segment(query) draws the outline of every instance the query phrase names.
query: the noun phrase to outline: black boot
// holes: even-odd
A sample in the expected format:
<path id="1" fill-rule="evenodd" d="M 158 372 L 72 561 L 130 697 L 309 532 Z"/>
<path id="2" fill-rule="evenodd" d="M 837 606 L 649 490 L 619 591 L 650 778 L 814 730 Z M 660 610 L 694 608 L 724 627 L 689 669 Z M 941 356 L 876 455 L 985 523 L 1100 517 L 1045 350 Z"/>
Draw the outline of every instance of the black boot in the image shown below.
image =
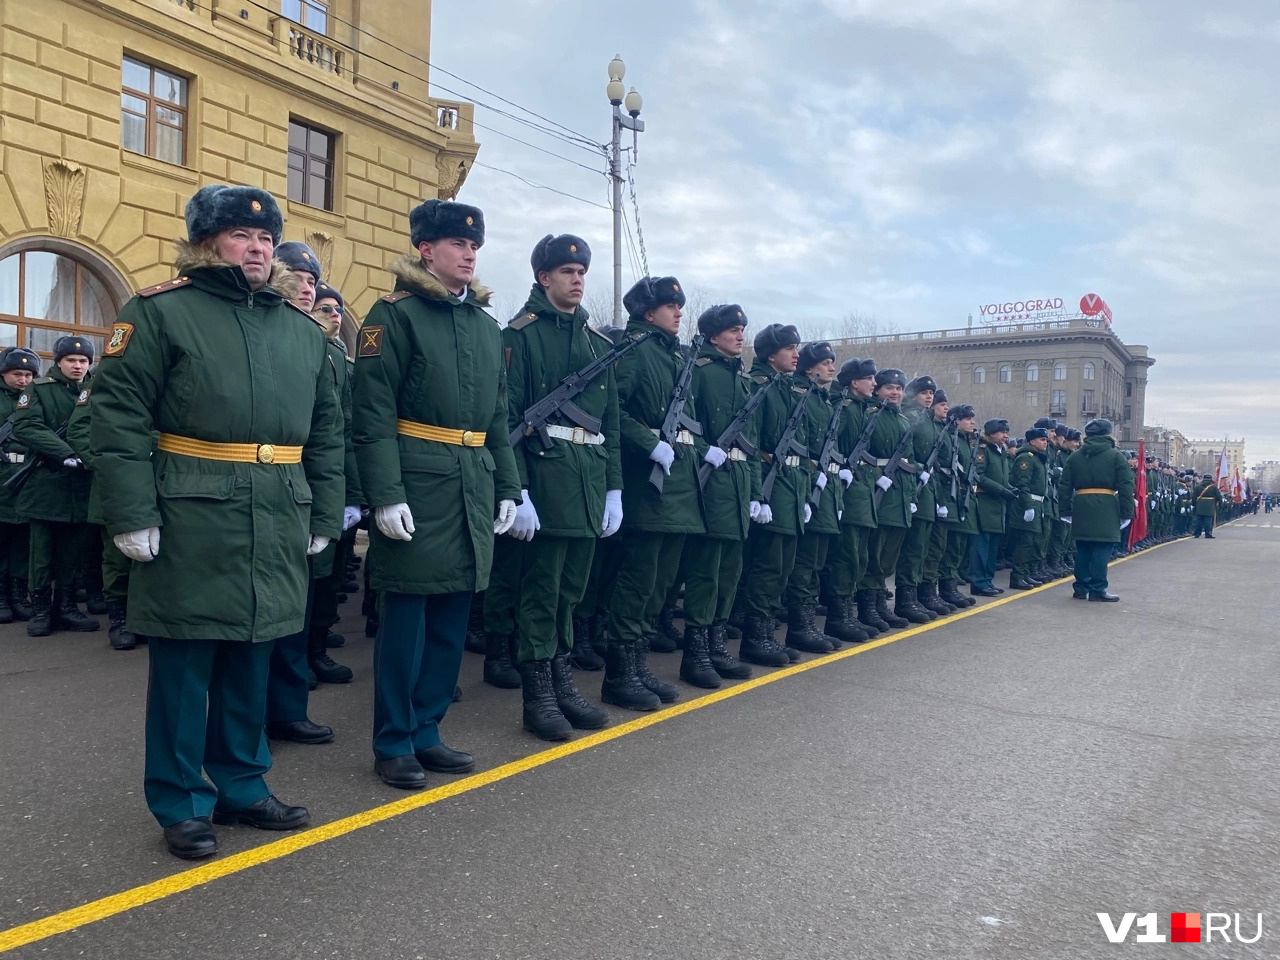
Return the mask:
<path id="1" fill-rule="evenodd" d="M 70 594 L 60 591 L 55 595 L 54 604 L 54 616 L 53 623 L 54 629 L 78 632 L 91 632 L 99 630 L 101 625 L 97 620 L 84 614 L 72 600 Z"/>
<path id="2" fill-rule="evenodd" d="M 125 627 L 126 619 L 126 604 L 122 601 L 113 600 L 108 602 L 108 609 L 109 627 L 108 634 L 111 647 L 117 650 L 133 650 L 137 644 L 137 640 L 134 634 Z"/>
<path id="3" fill-rule="evenodd" d="M 708 628 L 686 625 L 683 640 L 683 655 L 680 667 L 680 678 L 685 682 L 698 687 L 715 690 L 721 686 L 721 680 L 710 659 Z"/>
<path id="4" fill-rule="evenodd" d="M 485 633 L 485 658 L 483 668 L 483 678 L 485 682 L 502 689 L 516 689 L 521 687 L 521 675 L 512 664 L 507 636 L 502 634 Z"/>
<path id="5" fill-rule="evenodd" d="M 841 649 L 842 641 L 837 637 L 832 635 L 823 627 L 819 627 L 816 620 L 819 610 L 823 610 L 824 625 L 830 622 L 832 609 L 838 609 L 838 605 L 832 597 L 832 606 L 823 605 L 821 608 L 814 604 L 806 604 L 803 608 L 802 613 L 806 627 L 809 631 L 827 644 L 833 651 Z"/>
<path id="6" fill-rule="evenodd" d="M 523 709 L 522 720 L 524 729 L 543 740 L 560 741 L 569 739 L 572 735 L 572 727 L 557 704 L 553 683 L 551 662 L 546 660 L 520 662 L 519 667 L 523 697 Z"/>
<path id="7" fill-rule="evenodd" d="M 844 643 L 860 643 L 869 639 L 869 635 L 854 618 L 851 597 L 830 597 L 827 607 L 828 611 L 824 631 L 825 635 Z"/>
<path id="8" fill-rule="evenodd" d="M 1009 589 L 1014 590 L 1028 590 L 1040 585 L 1038 581 L 1028 579 L 1018 575 L 1013 571 L 1010 572 Z"/>
<path id="9" fill-rule="evenodd" d="M 14 613 L 10 605 L 9 599 L 6 590 L 0 590 L 0 624 L 5 624 L 12 623 L 15 618 Z"/>
<path id="10" fill-rule="evenodd" d="M 931 622 L 936 618 L 936 614 L 919 605 L 916 599 L 916 587 L 901 585 L 897 585 L 896 590 L 894 613 L 914 624 L 922 624 Z"/>
<path id="11" fill-rule="evenodd" d="M 573 641 L 569 657 L 574 667 L 588 671 L 598 671 L 604 669 L 604 660 L 595 650 L 590 639 L 590 633 L 587 618 L 574 615 L 572 619 Z"/>
<path id="12" fill-rule="evenodd" d="M 786 652 L 774 639 L 768 628 L 768 621 L 748 614 L 744 622 L 743 635 L 740 646 L 740 659 L 747 662 L 771 667 L 788 666 L 792 661 Z"/>
<path id="13" fill-rule="evenodd" d="M 27 633 L 29 637 L 40 637 L 49 636 L 52 632 L 52 591 L 48 588 L 32 592 L 32 615 L 27 624 Z"/>
<path id="14" fill-rule="evenodd" d="M 341 664 L 333 660 L 326 651 L 322 651 L 318 656 L 309 656 L 308 662 L 311 670 L 320 682 L 332 684 L 342 684 L 352 682 L 354 674 L 350 667 Z"/>
<path id="15" fill-rule="evenodd" d="M 88 591 L 86 599 L 86 609 L 89 615 L 100 615 L 108 613 L 108 605 L 102 592 L 98 589 Z"/>
<path id="16" fill-rule="evenodd" d="M 607 639 L 607 614 L 594 614 L 588 620 L 588 629 L 592 648 L 602 659 L 606 656 L 608 644 Z"/>
<path id="17" fill-rule="evenodd" d="M 731 655 L 727 649 L 726 638 L 728 634 L 727 625 L 722 622 L 712 625 L 708 633 L 708 655 L 713 668 L 724 679 L 749 679 L 752 675 L 752 669 Z"/>
<path id="18" fill-rule="evenodd" d="M 950 579 L 941 579 L 937 587 L 939 596 L 946 602 L 959 609 L 965 609 L 970 606 L 969 599 L 959 593 L 956 580 Z"/>
<path id="19" fill-rule="evenodd" d="M 900 628 L 908 626 L 910 621 L 899 616 L 889 607 L 888 590 L 884 588 L 874 591 L 876 611 L 880 619 L 884 621 L 889 627 Z"/>
<path id="20" fill-rule="evenodd" d="M 655 653 L 669 653 L 674 652 L 680 648 L 680 643 L 683 638 L 673 623 L 674 607 L 664 607 L 660 612 L 657 619 L 656 628 L 649 636 L 649 649 Z"/>
<path id="21" fill-rule="evenodd" d="M 875 591 L 867 590 L 859 590 L 855 595 L 858 622 L 874 631 L 871 635 L 875 637 L 881 632 L 886 632 L 893 628 L 879 614 Z"/>
<path id="22" fill-rule="evenodd" d="M 552 679 L 556 703 L 565 719 L 575 728 L 590 730 L 600 729 L 608 725 L 609 715 L 606 710 L 591 705 L 578 690 L 574 681 L 571 658 L 568 654 L 552 658 L 551 665 Z"/>
<path id="23" fill-rule="evenodd" d="M 805 616 L 805 608 L 797 604 L 788 608 L 788 618 L 786 640 L 787 647 L 798 651 L 819 654 L 829 653 L 834 648 L 818 633 L 810 629 L 808 620 Z"/>
<path id="24" fill-rule="evenodd" d="M 29 621 L 33 613 L 29 598 L 27 581 L 19 578 L 12 578 L 9 582 L 9 595 L 10 607 L 16 621 Z"/>
<path id="25" fill-rule="evenodd" d="M 610 642 L 607 649 L 605 674 L 601 694 L 603 701 L 626 709 L 641 711 L 657 710 L 661 704 L 659 697 L 640 682 L 635 670 L 635 649 L 633 644 L 618 642 Z"/>
<path id="26" fill-rule="evenodd" d="M 649 637 L 642 637 L 635 643 L 635 668 L 636 674 L 642 685 L 658 696 L 663 703 L 674 703 L 678 697 L 678 690 L 674 685 L 666 683 L 658 679 L 650 670 L 647 663 L 647 658 L 649 650 Z"/>
<path id="27" fill-rule="evenodd" d="M 948 616 L 957 609 L 938 594 L 937 584 L 933 582 L 922 582 L 917 589 L 916 597 L 920 605 L 942 617 Z"/>
<path id="28" fill-rule="evenodd" d="M 484 592 L 474 593 L 470 607 L 467 630 L 463 648 L 468 652 L 479 654 L 485 654 L 486 650 L 483 609 L 484 601 Z"/>

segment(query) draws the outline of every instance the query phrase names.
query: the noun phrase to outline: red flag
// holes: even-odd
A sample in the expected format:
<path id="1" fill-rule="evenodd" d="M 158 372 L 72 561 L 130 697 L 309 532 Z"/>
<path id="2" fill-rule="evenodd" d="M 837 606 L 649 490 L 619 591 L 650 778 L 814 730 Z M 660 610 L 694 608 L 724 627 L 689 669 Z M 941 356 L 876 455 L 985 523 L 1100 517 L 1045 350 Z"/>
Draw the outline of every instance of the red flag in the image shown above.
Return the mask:
<path id="1" fill-rule="evenodd" d="M 1242 502 L 1243 496 L 1243 489 L 1238 469 L 1235 469 L 1233 479 L 1233 501 L 1238 504 Z"/>
<path id="2" fill-rule="evenodd" d="M 1146 537 L 1148 524 L 1147 507 L 1147 490 L 1145 460 L 1145 441 L 1140 441 L 1139 445 L 1135 483 L 1135 497 L 1137 504 L 1133 520 L 1129 527 L 1129 534 L 1128 545 L 1130 549 Z"/>

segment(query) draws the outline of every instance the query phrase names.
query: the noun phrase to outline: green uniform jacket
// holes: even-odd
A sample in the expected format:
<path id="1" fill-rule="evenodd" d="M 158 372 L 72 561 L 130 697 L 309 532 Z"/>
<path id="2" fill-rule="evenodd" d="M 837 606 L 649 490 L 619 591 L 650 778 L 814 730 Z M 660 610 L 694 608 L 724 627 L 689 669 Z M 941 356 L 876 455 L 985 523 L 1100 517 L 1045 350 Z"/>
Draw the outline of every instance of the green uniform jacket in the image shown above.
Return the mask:
<path id="1" fill-rule="evenodd" d="M 760 466 L 762 481 L 771 468 L 771 459 L 780 441 L 795 405 L 807 388 L 808 380 L 801 375 L 784 375 L 757 411 L 758 448 L 762 462 Z M 803 506 L 811 488 L 813 476 L 807 457 L 800 457 L 800 467 L 779 467 L 768 503 L 772 514 L 772 522 L 764 527 L 774 533 L 796 536 L 803 531 Z M 761 389 L 774 374 L 773 368 L 757 357 L 751 369 L 751 377 L 756 389 Z M 803 447 L 808 443 L 806 418 L 801 416 L 795 435 L 796 443 Z"/>
<path id="2" fill-rule="evenodd" d="M 710 444 L 714 444 L 752 394 L 752 384 L 741 358 L 727 356 L 708 343 L 704 343 L 696 361 L 692 383 L 695 418 L 703 425 L 703 437 Z M 750 501 L 760 501 L 761 470 L 758 456 L 744 461 L 729 460 L 709 474 L 702 497 L 707 535 L 715 538 L 742 541 L 747 538 L 750 526 L 749 511 Z M 755 422 L 744 426 L 745 437 L 752 443 L 756 442 Z"/>
<path id="3" fill-rule="evenodd" d="M 652 432 L 662 425 L 669 399 L 684 362 L 677 339 L 644 321 L 628 321 L 627 334 L 653 332 L 653 336 L 634 349 L 617 364 L 617 379 L 625 529 L 661 533 L 705 533 L 697 469 L 708 446 L 705 438 L 695 437 L 695 445 L 675 443 L 677 456 L 665 481 L 661 495 L 648 480 L 654 464 L 648 457 L 660 439 Z M 695 420 L 693 401 L 686 402 L 686 415 Z"/>
<path id="4" fill-rule="evenodd" d="M 969 506 L 967 512 L 964 507 L 965 498 L 968 494 L 968 479 L 970 468 L 976 453 L 969 441 L 974 435 L 958 433 L 952 438 L 958 458 L 958 472 L 956 505 L 953 514 L 959 520 L 955 531 L 962 534 L 974 535 L 980 532 L 978 520 L 979 500 L 976 489 L 969 498 Z"/>
<path id="5" fill-rule="evenodd" d="M 833 414 L 833 399 L 828 388 L 818 386 L 815 381 L 806 402 L 806 428 L 807 444 L 814 471 L 810 476 L 808 488 L 803 492 L 806 499 L 811 495 L 816 476 L 816 465 L 820 456 L 827 429 Z M 821 494 L 819 505 L 814 509 L 809 523 L 804 526 L 805 533 L 839 534 L 839 520 L 837 512 L 837 499 L 842 493 L 842 485 L 837 474 L 828 471 L 826 485 Z M 843 398 L 839 393 L 840 388 L 836 385 L 835 404 L 841 403 Z"/>
<path id="6" fill-rule="evenodd" d="M 946 429 L 947 424 L 942 424 L 945 434 L 935 466 L 935 480 L 934 485 L 935 507 L 947 507 L 948 515 L 944 518 L 935 516 L 938 522 L 955 525 L 959 523 L 960 506 L 951 490 L 953 456 L 958 454 L 957 429 Z M 963 497 L 963 489 L 961 485 L 962 476 L 955 484 L 962 503 Z M 967 446 L 967 440 L 960 445 Z M 965 461 L 961 460 L 962 469 Z"/>
<path id="7" fill-rule="evenodd" d="M 8 480 L 19 468 L 20 464 L 14 462 L 13 455 L 25 457 L 29 451 L 14 433 L 5 447 L 10 456 L 0 456 L 0 484 Z M 17 414 L 16 403 L 22 392 L 8 387 L 0 379 L 0 424 L 12 417 L 16 426 Z M 25 523 L 25 519 L 18 514 L 16 497 L 0 485 L 0 523 L 11 524 Z"/>
<path id="8" fill-rule="evenodd" d="M 971 501 L 971 508 L 977 515 L 979 531 L 985 533 L 1003 533 L 1005 528 L 1006 501 L 1002 494 L 1009 486 L 1009 474 L 1010 458 L 1005 454 L 1003 446 L 993 442 L 983 433 L 973 459 L 977 465 L 978 487 Z"/>
<path id="9" fill-rule="evenodd" d="M 303 627 L 308 574 L 307 551 L 310 535 L 340 536 L 343 501 L 341 417 L 326 361 L 325 346 L 311 318 L 285 301 L 296 286 L 290 271 L 277 261 L 268 287 L 252 292 L 240 268 L 210 257 L 202 248 L 180 243 L 178 267 L 183 278 L 136 295 L 123 307 L 93 382 L 90 434 L 95 481 L 100 487 L 102 513 L 109 535 L 161 527 L 159 554 L 153 561 L 133 564 L 129 587 L 129 628 L 138 633 L 171 638 L 265 641 L 299 632 Z M 302 463 L 239 463 L 158 451 L 153 431 L 203 442 L 302 446 Z"/>
<path id="10" fill-rule="evenodd" d="M 18 416 L 15 422 L 14 433 L 31 454 L 41 457 L 40 464 L 32 473 L 17 498 L 18 515 L 24 519 L 80 523 L 87 522 L 92 477 L 88 469 L 63 467 L 62 461 L 77 454 L 69 444 L 55 435 L 55 431 L 67 423 L 78 399 L 87 388 L 91 378 L 87 377 L 83 383 L 71 382 L 55 364 L 47 377 L 35 379 L 17 401 Z"/>
<path id="11" fill-rule="evenodd" d="M 891 487 L 885 493 L 879 504 L 877 519 L 878 526 L 905 528 L 910 526 L 912 519 L 910 506 L 915 500 L 916 475 L 900 469 Z M 911 424 L 903 414 L 893 406 L 883 405 L 886 411 L 878 419 L 868 447 L 868 452 L 878 460 L 888 460 L 894 453 L 903 437 L 911 430 Z M 918 470 L 922 466 L 913 459 L 912 445 L 908 443 L 901 457 Z M 885 474 L 885 467 L 878 467 L 871 471 L 877 479 Z M 875 411 L 873 405 L 868 412 Z"/>
<path id="12" fill-rule="evenodd" d="M 1194 511 L 1196 516 L 1211 516 L 1216 517 L 1218 506 L 1223 500 L 1222 493 L 1212 480 L 1201 480 L 1195 488 L 1194 495 Z"/>
<path id="13" fill-rule="evenodd" d="M 489 300 L 489 290 L 475 285 L 465 292 L 465 302 L 451 295 L 415 253 L 392 263 L 396 292 L 380 299 L 369 311 L 359 335 L 354 388 L 353 433 L 361 482 L 370 507 L 408 503 L 416 528 L 411 541 L 392 540 L 371 528 L 371 583 L 376 589 L 408 594 L 435 594 L 477 591 L 487 588 L 492 558 L 496 506 L 502 500 L 520 500 L 520 486 L 509 438 L 506 379 L 500 327 L 482 308 Z M 485 444 L 468 447 L 397 434 L 397 419 L 443 428 L 485 432 Z"/>
<path id="14" fill-rule="evenodd" d="M 1049 494 L 1047 466 L 1048 451 L 1042 455 L 1029 446 L 1025 446 L 1015 457 L 1010 472 L 1010 483 L 1019 494 L 1018 501 L 1012 503 L 1009 509 L 1009 529 L 1041 531 Z M 1036 516 L 1029 522 L 1023 520 L 1026 510 L 1032 510 Z"/>
<path id="15" fill-rule="evenodd" d="M 577 444 L 557 438 L 549 450 L 536 435 L 524 439 L 516 445 L 515 462 L 521 487 L 528 490 L 541 524 L 539 536 L 598 538 L 602 530 L 605 493 L 623 487 L 619 446 L 618 399 L 614 370 L 610 367 L 586 387 L 574 401 L 585 413 L 600 420 L 603 445 Z M 522 312 L 502 332 L 507 361 L 508 419 L 511 429 L 519 425 L 525 410 L 554 390 L 563 378 L 613 349 L 612 341 L 587 326 L 588 313 L 580 307 L 571 315 L 562 314 L 549 304 L 541 287 L 536 284 Z M 553 417 L 551 424 L 575 427 L 567 417 Z"/>
<path id="16" fill-rule="evenodd" d="M 851 462 L 847 465 L 854 475 L 854 480 L 844 494 L 842 525 L 876 528 L 876 512 L 873 495 L 878 472 L 868 464 Z M 850 396 L 843 400 L 843 413 L 839 438 L 839 450 L 846 457 L 850 456 L 868 421 L 878 408 L 869 401 Z"/>
<path id="17" fill-rule="evenodd" d="M 949 464 L 950 454 L 944 440 L 929 481 L 922 487 L 917 483 L 916 501 L 918 508 L 912 522 L 933 522 L 937 521 L 936 508 L 939 502 L 938 491 L 943 479 L 937 467 Z M 939 436 L 946 428 L 946 421 L 939 421 L 927 412 L 915 419 L 912 429 L 913 437 L 912 459 L 924 466 L 927 461 Z"/>
<path id="18" fill-rule="evenodd" d="M 345 488 L 344 505 L 361 506 L 364 502 L 355 455 L 352 433 L 352 366 L 347 358 L 345 345 L 335 338 L 326 340 L 326 369 L 331 381 L 340 406 L 344 456 L 343 469 Z M 331 575 L 338 548 L 338 539 L 320 553 L 310 558 L 311 579 L 321 579 Z M 323 324 L 316 324 L 323 337 Z"/>
<path id="19" fill-rule="evenodd" d="M 1116 448 L 1112 436 L 1088 436 L 1078 450 L 1068 458 L 1060 484 L 1059 501 L 1061 517 L 1072 517 L 1072 529 L 1075 540 L 1118 543 L 1121 538 L 1120 522 L 1134 517 L 1134 473 L 1123 454 Z M 1079 490 L 1098 489 L 1114 490 L 1116 494 L 1104 493 L 1078 494 Z"/>
<path id="20" fill-rule="evenodd" d="M 91 449 L 90 429 L 91 425 L 91 388 L 85 388 L 78 397 L 67 424 L 66 441 L 91 474 L 94 460 Z M 91 488 L 87 513 L 89 522 L 95 524 L 103 524 L 101 506 L 100 488 L 95 484 Z"/>

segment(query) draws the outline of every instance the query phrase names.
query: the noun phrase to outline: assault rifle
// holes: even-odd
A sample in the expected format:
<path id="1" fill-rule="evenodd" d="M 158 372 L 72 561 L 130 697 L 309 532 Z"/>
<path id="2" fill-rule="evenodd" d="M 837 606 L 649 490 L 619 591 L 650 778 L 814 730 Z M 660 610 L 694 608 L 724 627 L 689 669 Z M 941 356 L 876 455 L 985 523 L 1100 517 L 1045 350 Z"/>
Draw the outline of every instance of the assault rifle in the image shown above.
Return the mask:
<path id="1" fill-rule="evenodd" d="M 658 430 L 658 439 L 670 445 L 677 460 L 682 457 L 681 445 L 677 439 L 680 431 L 687 430 L 694 435 L 702 436 L 702 425 L 685 414 L 685 407 L 690 395 L 690 383 L 697 356 L 706 337 L 699 334 L 693 338 L 683 367 L 671 392 L 662 424 Z M 648 480 L 659 492 L 663 493 L 665 473 L 661 465 L 655 463 Z"/>
<path id="2" fill-rule="evenodd" d="M 966 479 L 967 488 L 961 515 L 962 522 L 967 520 L 973 494 L 978 482 L 978 475 L 976 459 L 977 445 L 977 431 L 970 435 L 969 443 L 971 454 L 969 468 Z"/>
<path id="3" fill-rule="evenodd" d="M 931 476 L 934 473 L 938 459 L 940 455 L 942 446 L 949 431 L 955 426 L 955 422 L 953 421 L 946 424 L 940 432 L 925 463 L 924 472 L 928 472 Z M 918 490 L 923 488 L 925 484 L 918 482 Z"/>
<path id="4" fill-rule="evenodd" d="M 27 461 L 3 483 L 3 487 L 15 496 L 19 493 L 29 479 L 32 473 L 45 458 L 55 463 L 54 459 L 41 456 L 28 454 Z M 64 424 L 53 432 L 61 440 L 66 441 L 68 423 Z"/>
<path id="5" fill-rule="evenodd" d="M 0 426 L 0 451 L 3 455 L 6 461 L 8 458 L 8 453 L 7 446 L 12 439 L 14 427 L 17 415 L 16 409 Z"/>
<path id="6" fill-rule="evenodd" d="M 776 373 L 746 401 L 735 417 L 717 439 L 716 446 L 728 453 L 732 447 L 738 447 L 749 457 L 755 457 L 758 448 L 745 436 L 744 430 L 775 384 L 779 382 L 781 374 Z M 713 469 L 710 463 L 704 462 L 699 466 L 698 479 L 700 487 L 704 486 Z"/>
<path id="7" fill-rule="evenodd" d="M 818 461 L 818 476 L 826 476 L 831 463 L 836 463 L 841 466 L 845 466 L 847 462 L 846 458 L 840 454 L 836 446 L 836 440 L 843 411 L 843 404 L 842 400 L 835 403 L 833 412 L 828 424 Z M 816 510 L 820 504 L 823 487 L 819 486 L 816 478 L 808 500 Z"/>
<path id="8" fill-rule="evenodd" d="M 883 476 L 889 478 L 892 483 L 896 482 L 897 475 L 904 470 L 914 474 L 916 470 L 905 467 L 903 458 L 913 439 L 912 430 L 908 428 L 895 448 L 884 470 Z M 878 509 L 884 497 L 885 490 L 877 485 L 873 496 L 874 506 Z"/>
<path id="9" fill-rule="evenodd" d="M 846 462 L 851 465 L 851 469 L 856 473 L 864 463 L 876 466 L 876 459 L 868 453 L 868 448 L 876 423 L 883 412 L 885 408 L 881 405 L 868 419 L 851 452 L 847 455 Z"/>
<path id="10" fill-rule="evenodd" d="M 652 336 L 652 331 L 626 336 L 609 351 L 563 378 L 556 388 L 524 411 L 519 425 L 512 430 L 508 439 L 514 447 L 522 438 L 537 435 L 547 449 L 552 448 L 554 442 L 547 429 L 550 420 L 557 415 L 562 415 L 590 434 L 599 433 L 601 421 L 582 410 L 574 401 L 594 379 L 645 340 Z"/>
<path id="11" fill-rule="evenodd" d="M 808 396 L 812 386 L 805 386 L 804 391 L 792 410 L 776 448 L 773 452 L 770 469 L 762 484 L 762 497 L 766 503 L 770 500 L 772 490 L 780 469 L 786 470 L 785 458 L 789 456 L 808 456 L 808 448 L 796 442 L 795 436 L 800 420 L 803 415 Z"/>

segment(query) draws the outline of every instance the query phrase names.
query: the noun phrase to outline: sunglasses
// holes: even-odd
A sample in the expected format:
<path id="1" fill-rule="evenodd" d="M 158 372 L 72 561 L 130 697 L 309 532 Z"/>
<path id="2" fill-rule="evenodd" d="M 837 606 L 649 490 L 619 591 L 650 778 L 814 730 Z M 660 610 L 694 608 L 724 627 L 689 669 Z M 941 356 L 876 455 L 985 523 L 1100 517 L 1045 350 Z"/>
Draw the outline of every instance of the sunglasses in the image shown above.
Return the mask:
<path id="1" fill-rule="evenodd" d="M 343 312 L 341 307 L 330 305 L 324 305 L 316 308 L 316 312 L 321 312 L 327 314 L 340 314 Z"/>

